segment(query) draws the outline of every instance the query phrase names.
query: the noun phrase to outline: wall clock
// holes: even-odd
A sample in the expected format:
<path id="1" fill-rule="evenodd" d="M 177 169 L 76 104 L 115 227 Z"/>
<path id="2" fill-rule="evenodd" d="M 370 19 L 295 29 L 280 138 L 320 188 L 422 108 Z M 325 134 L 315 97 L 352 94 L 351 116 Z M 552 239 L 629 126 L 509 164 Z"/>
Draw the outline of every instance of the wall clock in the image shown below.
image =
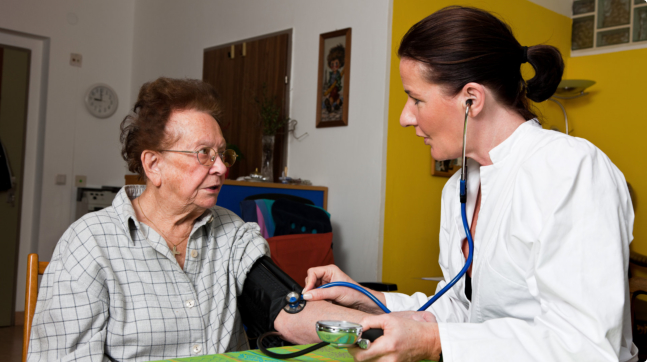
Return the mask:
<path id="1" fill-rule="evenodd" d="M 87 91 L 84 98 L 85 105 L 90 113 L 94 116 L 100 118 L 105 118 L 109 117 L 115 113 L 118 107 L 118 98 L 116 93 L 113 88 L 105 84 L 100 83 L 91 86 Z"/>

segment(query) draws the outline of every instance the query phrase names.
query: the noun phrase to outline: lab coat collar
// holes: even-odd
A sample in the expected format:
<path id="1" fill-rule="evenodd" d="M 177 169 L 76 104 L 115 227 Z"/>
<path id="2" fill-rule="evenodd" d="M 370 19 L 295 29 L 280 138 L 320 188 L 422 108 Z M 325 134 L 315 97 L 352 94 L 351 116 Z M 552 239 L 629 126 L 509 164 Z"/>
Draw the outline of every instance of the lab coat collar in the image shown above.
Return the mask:
<path id="1" fill-rule="evenodd" d="M 508 156 L 518 143 L 519 140 L 522 139 L 523 135 L 531 130 L 531 129 L 536 127 L 541 128 L 541 126 L 536 118 L 527 121 L 519 126 L 509 137 L 500 144 L 495 147 L 489 151 L 490 158 L 493 164 L 500 162 Z"/>
<path id="2" fill-rule="evenodd" d="M 505 159 L 514 149 L 526 133 L 537 127 L 542 128 L 537 119 L 533 119 L 527 121 L 519 126 L 508 138 L 489 152 L 493 165 Z M 467 168 L 467 194 L 466 209 L 468 224 L 471 227 L 479 189 L 481 185 L 481 170 L 482 166 L 472 159 L 466 160 Z M 467 237 L 463 227 L 462 218 L 460 214 L 454 219 L 462 240 Z M 460 189 L 460 182 L 456 182 L 456 198 L 459 199 Z M 490 166 L 484 166 L 484 173 Z"/>

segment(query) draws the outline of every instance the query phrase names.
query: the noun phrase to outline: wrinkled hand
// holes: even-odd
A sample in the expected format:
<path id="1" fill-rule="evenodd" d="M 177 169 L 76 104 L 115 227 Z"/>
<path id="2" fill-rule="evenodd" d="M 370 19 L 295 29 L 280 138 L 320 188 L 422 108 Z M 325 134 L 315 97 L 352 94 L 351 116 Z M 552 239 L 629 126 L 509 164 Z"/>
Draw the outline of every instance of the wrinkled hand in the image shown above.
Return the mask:
<path id="1" fill-rule="evenodd" d="M 376 339 L 368 349 L 351 348 L 347 349 L 353 356 L 356 361 L 418 361 L 426 359 L 438 361 L 441 349 L 438 326 L 435 322 L 426 322 L 430 315 L 435 319 L 431 313 L 425 312 L 403 313 L 395 313 L 364 317 L 360 323 L 365 330 L 373 328 L 380 328 L 384 330 L 384 335 Z M 425 322 L 414 320 L 414 318 L 423 318 Z"/>
<path id="2" fill-rule="evenodd" d="M 379 314 L 383 312 L 371 299 L 360 292 L 350 288 L 344 287 L 334 287 L 323 289 L 313 289 L 325 284 L 342 281 L 358 285 L 358 283 L 353 280 L 335 265 L 327 265 L 329 266 L 309 268 L 305 282 L 306 285 L 302 293 L 305 300 L 326 300 L 347 307 L 373 314 Z M 384 304 L 386 302 L 383 293 L 378 292 L 365 288 Z"/>

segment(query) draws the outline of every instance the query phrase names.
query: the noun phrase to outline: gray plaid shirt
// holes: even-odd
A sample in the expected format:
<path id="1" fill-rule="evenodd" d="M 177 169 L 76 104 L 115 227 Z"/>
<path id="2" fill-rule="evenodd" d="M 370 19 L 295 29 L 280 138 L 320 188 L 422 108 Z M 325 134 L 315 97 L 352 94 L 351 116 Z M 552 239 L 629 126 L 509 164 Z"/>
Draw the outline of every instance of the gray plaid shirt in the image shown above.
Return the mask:
<path id="1" fill-rule="evenodd" d="M 162 237 L 151 228 L 137 221 L 131 201 L 144 190 L 144 186 L 125 186 L 117 195 L 111 207 L 86 215 L 71 225 L 59 241 L 41 283 L 36 311 L 33 321 L 28 361 L 79 360 L 105 361 L 112 360 L 145 361 L 219 353 L 248 349 L 235 299 L 241 293 L 247 273 L 258 258 L 269 253 L 269 249 L 256 224 L 245 223 L 233 213 L 220 207 L 214 207 L 196 220 L 188 244 L 185 264 L 182 270 Z"/>

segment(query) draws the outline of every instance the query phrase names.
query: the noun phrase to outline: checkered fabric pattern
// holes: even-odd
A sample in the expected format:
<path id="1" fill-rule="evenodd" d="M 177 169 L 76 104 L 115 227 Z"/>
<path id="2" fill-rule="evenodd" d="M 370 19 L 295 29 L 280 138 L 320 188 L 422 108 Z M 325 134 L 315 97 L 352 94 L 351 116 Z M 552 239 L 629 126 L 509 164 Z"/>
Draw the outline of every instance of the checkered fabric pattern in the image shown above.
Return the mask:
<path id="1" fill-rule="evenodd" d="M 186 262 L 182 270 L 162 237 L 151 228 L 137 220 L 131 201 L 143 192 L 144 186 L 126 186 L 117 195 L 111 207 L 86 215 L 71 225 L 60 240 L 42 280 L 32 328 L 28 361 L 80 360 L 105 361 L 145 361 L 238 351 L 248 348 L 236 302 L 237 295 L 241 294 L 247 273 L 258 258 L 269 253 L 267 242 L 262 238 L 256 224 L 245 223 L 231 211 L 218 207 L 208 210 L 196 220 L 188 242 Z"/>

